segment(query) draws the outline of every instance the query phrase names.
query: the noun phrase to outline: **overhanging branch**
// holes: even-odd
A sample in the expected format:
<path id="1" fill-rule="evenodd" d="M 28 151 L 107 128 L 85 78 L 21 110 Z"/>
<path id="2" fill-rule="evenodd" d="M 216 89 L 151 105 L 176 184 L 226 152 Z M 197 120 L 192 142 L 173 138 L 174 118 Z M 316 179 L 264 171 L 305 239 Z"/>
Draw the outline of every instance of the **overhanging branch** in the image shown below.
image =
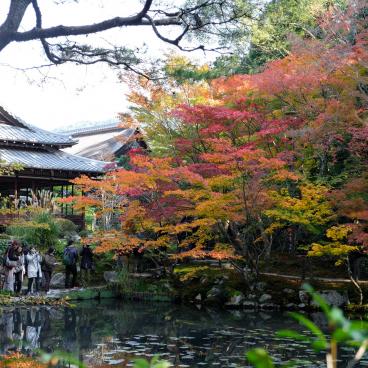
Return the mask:
<path id="1" fill-rule="evenodd" d="M 90 25 L 78 26 L 64 26 L 62 25 L 54 27 L 42 29 L 32 28 L 34 29 L 24 32 L 15 32 L 11 35 L 14 41 L 21 42 L 45 38 L 53 38 L 65 36 L 72 36 L 85 35 L 95 33 L 97 33 L 114 28 L 126 26 L 147 26 L 152 25 L 148 22 L 141 18 L 137 19 L 134 17 L 126 18 L 116 17 L 108 20 Z M 182 25 L 180 20 L 168 18 L 156 20 L 153 22 L 157 26 Z"/>
<path id="2" fill-rule="evenodd" d="M 46 57 L 54 64 L 60 64 L 70 61 L 80 64 L 93 64 L 99 61 L 107 62 L 113 65 L 125 65 L 128 69 L 127 64 L 134 68 L 141 61 L 131 57 L 136 51 L 129 50 L 124 44 L 105 48 L 96 47 L 92 44 L 82 45 L 68 40 L 68 36 L 77 36 L 95 34 L 111 29 L 132 26 L 150 26 L 157 38 L 166 43 L 173 45 L 183 51 L 192 51 L 197 50 L 223 52 L 229 49 L 227 45 L 219 47 L 207 48 L 204 44 L 212 44 L 206 40 L 207 36 L 223 37 L 218 28 L 223 28 L 230 24 L 235 24 L 242 17 L 251 17 L 245 13 L 231 0 L 197 0 L 190 6 L 181 8 L 173 4 L 171 9 L 150 9 L 154 0 L 145 0 L 141 10 L 137 14 L 126 17 L 115 17 L 93 24 L 69 26 L 61 25 L 44 28 L 42 22 L 44 15 L 37 0 L 10 0 L 9 15 L 5 21 L 0 27 L 0 52 L 9 44 L 13 42 L 25 42 L 39 39 L 41 43 Z M 25 31 L 18 31 L 28 5 L 32 5 L 36 20 L 34 28 Z M 175 30 L 179 33 L 171 38 L 164 35 L 161 30 L 161 26 L 180 26 Z M 198 36 L 199 42 L 192 47 L 183 46 L 183 40 L 189 36 Z M 49 40 L 59 38 L 53 45 Z"/>

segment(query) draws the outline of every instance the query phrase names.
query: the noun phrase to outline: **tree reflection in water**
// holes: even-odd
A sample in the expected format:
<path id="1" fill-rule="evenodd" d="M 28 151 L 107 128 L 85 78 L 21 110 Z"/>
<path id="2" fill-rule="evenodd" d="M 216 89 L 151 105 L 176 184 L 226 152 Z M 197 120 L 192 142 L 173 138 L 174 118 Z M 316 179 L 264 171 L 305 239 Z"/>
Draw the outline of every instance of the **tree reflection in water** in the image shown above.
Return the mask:
<path id="1" fill-rule="evenodd" d="M 136 357 L 151 357 L 158 353 L 162 358 L 169 359 L 175 366 L 184 365 L 193 367 L 208 366 L 244 366 L 244 351 L 257 346 L 267 347 L 277 359 L 287 360 L 291 357 L 307 358 L 316 362 L 316 366 L 320 366 L 320 357 L 315 356 L 302 345 L 274 337 L 274 331 L 283 328 L 296 328 L 294 323 L 280 313 L 258 313 L 242 311 L 200 310 L 188 307 L 157 303 L 151 304 L 107 301 L 91 301 L 80 303 L 74 308 L 30 307 L 18 307 L 6 310 L 0 315 L 0 350 L 1 354 L 18 351 L 31 356 L 38 348 L 45 352 L 60 351 L 71 353 L 89 366 L 107 363 L 121 363 L 122 367 Z"/>

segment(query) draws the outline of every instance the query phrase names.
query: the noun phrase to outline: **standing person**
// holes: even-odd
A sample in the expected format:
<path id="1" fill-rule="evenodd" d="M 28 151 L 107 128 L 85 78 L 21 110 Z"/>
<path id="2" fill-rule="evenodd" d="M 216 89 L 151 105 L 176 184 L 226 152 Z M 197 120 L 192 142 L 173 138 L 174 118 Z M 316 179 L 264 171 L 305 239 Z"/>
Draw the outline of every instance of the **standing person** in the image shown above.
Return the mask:
<path id="1" fill-rule="evenodd" d="M 39 342 L 41 330 L 42 325 L 41 320 L 40 308 L 36 307 L 30 307 L 32 308 L 27 310 L 26 328 L 25 335 L 25 339 L 27 347 L 31 354 L 35 351 L 34 350 L 40 349 L 40 342 Z"/>
<path id="2" fill-rule="evenodd" d="M 18 244 L 18 246 L 16 250 L 16 253 L 18 257 L 18 265 L 15 267 L 14 272 L 14 280 L 15 278 L 14 289 L 15 293 L 20 294 L 22 289 L 22 287 L 25 271 L 25 256 L 21 244 Z"/>
<path id="3" fill-rule="evenodd" d="M 32 246 L 29 252 L 26 256 L 27 263 L 27 267 L 28 287 L 27 294 L 31 294 L 32 292 L 33 285 L 35 285 L 36 286 L 34 288 L 37 294 L 39 291 L 39 282 L 42 275 L 41 265 L 42 257 L 38 252 L 34 246 Z"/>
<path id="4" fill-rule="evenodd" d="M 17 255 L 17 251 L 19 244 L 17 241 L 12 241 L 5 253 L 4 258 L 5 278 L 5 282 L 3 288 L 4 290 L 14 292 L 14 281 L 15 283 L 14 274 L 15 269 L 18 265 L 19 261 L 19 256 Z"/>
<path id="5" fill-rule="evenodd" d="M 51 247 L 48 250 L 48 251 L 44 257 L 41 267 L 43 275 L 45 281 L 44 286 L 45 291 L 48 292 L 50 288 L 50 283 L 52 275 L 53 272 L 57 263 L 55 256 L 55 249 Z"/>
<path id="6" fill-rule="evenodd" d="M 90 283 L 90 279 L 91 271 L 93 267 L 93 253 L 91 249 L 89 244 L 84 244 L 81 253 L 81 262 L 80 266 L 81 270 L 81 277 L 82 285 L 85 286 L 89 284 Z"/>
<path id="7" fill-rule="evenodd" d="M 65 267 L 66 276 L 65 279 L 65 288 L 73 288 L 76 286 L 77 278 L 77 267 L 78 255 L 78 251 L 74 244 L 73 240 L 69 240 L 67 246 L 64 251 L 63 258 L 64 263 Z M 70 284 L 70 277 L 72 274 L 72 281 Z"/>

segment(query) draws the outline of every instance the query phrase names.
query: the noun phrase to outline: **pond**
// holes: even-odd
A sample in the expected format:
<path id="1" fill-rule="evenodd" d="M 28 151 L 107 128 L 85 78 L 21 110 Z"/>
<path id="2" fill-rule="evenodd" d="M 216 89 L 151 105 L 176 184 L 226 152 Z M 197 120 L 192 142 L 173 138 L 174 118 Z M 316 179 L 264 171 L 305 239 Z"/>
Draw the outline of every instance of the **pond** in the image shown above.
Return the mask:
<path id="1" fill-rule="evenodd" d="M 306 367 L 323 367 L 323 356 L 315 353 L 308 347 L 300 343 L 276 337 L 274 332 L 281 328 L 297 328 L 296 324 L 280 312 L 225 311 L 221 310 L 201 309 L 161 303 L 151 304 L 126 302 L 114 300 L 80 302 L 73 308 L 29 307 L 19 307 L 3 310 L 0 316 L 0 352 L 5 353 L 16 349 L 31 356 L 38 348 L 46 352 L 59 351 L 70 352 L 91 367 L 103 366 L 130 367 L 133 358 L 144 357 L 149 359 L 156 354 L 170 361 L 177 367 L 247 367 L 244 356 L 245 351 L 255 347 L 264 347 L 270 351 L 276 361 L 286 361 L 296 358 L 309 361 L 301 366 Z M 341 350 L 341 359 L 351 358 L 351 349 Z M 312 317 L 322 323 L 323 317 L 317 313 Z M 368 358 L 360 366 L 368 366 Z"/>

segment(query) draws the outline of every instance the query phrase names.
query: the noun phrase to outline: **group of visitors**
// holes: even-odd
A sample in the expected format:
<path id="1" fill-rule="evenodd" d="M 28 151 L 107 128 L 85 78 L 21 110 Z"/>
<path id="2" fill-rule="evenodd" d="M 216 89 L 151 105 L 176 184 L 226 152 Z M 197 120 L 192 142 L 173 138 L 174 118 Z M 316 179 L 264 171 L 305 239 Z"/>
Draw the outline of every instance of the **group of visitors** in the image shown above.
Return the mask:
<path id="1" fill-rule="evenodd" d="M 57 264 L 56 259 L 54 254 L 55 252 L 54 248 L 49 248 L 45 256 L 41 255 L 34 246 L 27 247 L 22 245 L 19 241 L 13 240 L 6 250 L 4 255 L 3 264 L 5 275 L 5 280 L 3 289 L 9 291 L 19 294 L 22 290 L 23 281 L 25 276 L 27 277 L 28 281 L 27 294 L 38 293 L 40 290 L 40 280 L 44 280 L 44 290 L 48 293 L 52 272 Z"/>
<path id="2" fill-rule="evenodd" d="M 3 289 L 20 295 L 25 276 L 28 280 L 27 295 L 37 294 L 42 290 L 49 293 L 52 275 L 58 263 L 55 256 L 55 249 L 50 247 L 44 256 L 37 250 L 35 246 L 23 246 L 19 241 L 13 240 L 6 249 L 3 259 L 3 267 L 5 275 L 5 279 Z M 80 267 L 82 283 L 87 284 L 90 280 L 90 274 L 93 267 L 93 254 L 89 245 L 84 245 L 80 253 L 74 244 L 70 239 L 65 249 L 63 255 L 63 262 L 65 266 L 65 288 L 73 288 L 77 286 L 78 270 L 78 261 L 80 255 L 81 259 Z"/>
<path id="3" fill-rule="evenodd" d="M 77 285 L 78 271 L 77 266 L 80 254 L 81 259 L 80 266 L 81 277 L 81 282 L 84 286 L 90 283 L 90 278 L 91 272 L 94 266 L 93 259 L 93 253 L 91 249 L 89 244 L 84 244 L 80 253 L 71 239 L 67 246 L 64 251 L 63 256 L 63 262 L 65 266 L 65 288 L 73 288 Z"/>

